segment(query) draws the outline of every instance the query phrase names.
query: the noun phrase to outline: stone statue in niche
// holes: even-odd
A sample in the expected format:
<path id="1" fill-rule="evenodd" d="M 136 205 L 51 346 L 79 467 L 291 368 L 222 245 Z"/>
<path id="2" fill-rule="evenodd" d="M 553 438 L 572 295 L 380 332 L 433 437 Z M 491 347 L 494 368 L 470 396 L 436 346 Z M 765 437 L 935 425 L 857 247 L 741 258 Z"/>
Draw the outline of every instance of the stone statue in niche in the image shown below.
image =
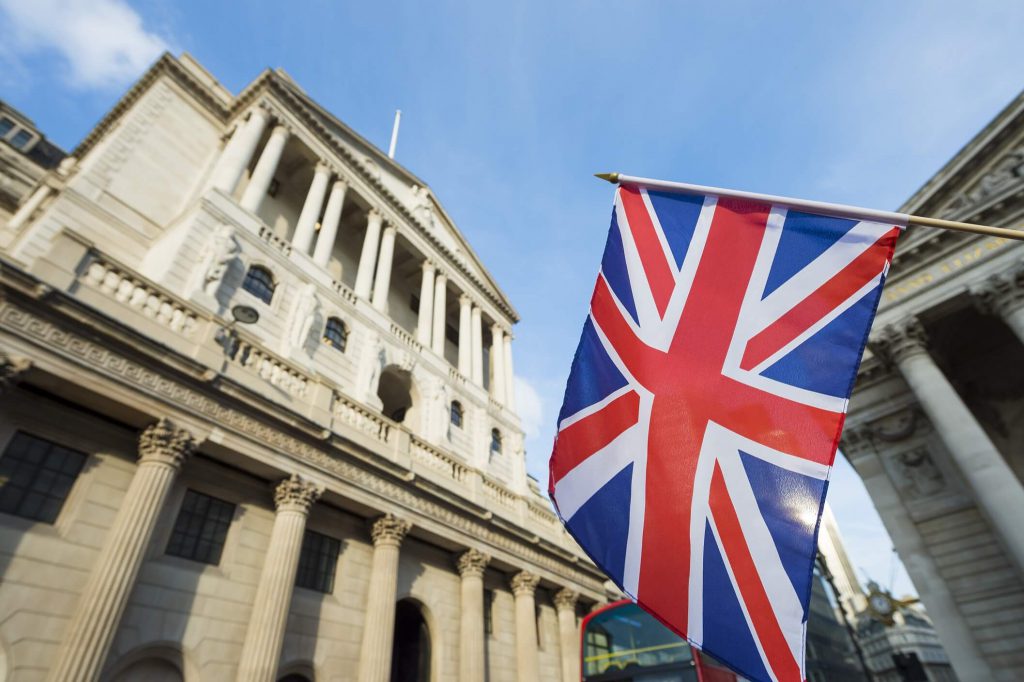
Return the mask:
<path id="1" fill-rule="evenodd" d="M 905 482 L 905 488 L 912 498 L 928 497 L 942 491 L 946 486 L 944 478 L 942 474 L 935 465 L 926 448 L 922 447 L 899 454 L 896 458 L 900 474 Z"/>
<path id="2" fill-rule="evenodd" d="M 320 302 L 315 293 L 315 284 L 309 283 L 303 286 L 297 295 L 289 327 L 289 344 L 291 349 L 300 350 L 305 346 L 320 309 Z"/>
<path id="3" fill-rule="evenodd" d="M 201 286 L 203 292 L 212 297 L 216 295 L 217 291 L 231 264 L 242 251 L 234 232 L 234 228 L 227 224 L 221 224 L 213 231 L 202 252 L 200 263 L 200 270 L 203 274 Z"/>
<path id="4" fill-rule="evenodd" d="M 381 374 L 387 363 L 387 355 L 385 346 L 380 337 L 374 334 L 368 341 L 367 350 L 368 369 L 365 390 L 366 402 L 380 408 L 381 402 L 377 393 Z"/>

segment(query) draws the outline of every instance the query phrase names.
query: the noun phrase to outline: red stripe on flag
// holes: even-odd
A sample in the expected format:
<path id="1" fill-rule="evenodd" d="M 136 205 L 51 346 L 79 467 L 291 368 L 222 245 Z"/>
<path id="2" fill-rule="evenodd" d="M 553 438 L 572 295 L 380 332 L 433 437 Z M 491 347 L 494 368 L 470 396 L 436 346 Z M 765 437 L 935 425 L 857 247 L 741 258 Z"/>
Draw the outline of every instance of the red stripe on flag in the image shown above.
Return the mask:
<path id="1" fill-rule="evenodd" d="M 719 466 L 716 462 L 712 480 L 709 503 L 727 561 L 730 566 L 747 613 L 768 663 L 778 682 L 801 682 L 800 665 L 796 660 L 782 631 L 751 555 Z"/>
<path id="2" fill-rule="evenodd" d="M 757 366 L 792 341 L 857 292 L 882 271 L 900 229 L 894 227 L 852 261 L 834 277 L 825 283 L 773 323 L 753 337 L 748 343 L 741 364 L 742 369 L 749 370 Z"/>
<path id="3" fill-rule="evenodd" d="M 634 391 L 629 391 L 594 413 L 575 422 L 558 433 L 550 465 L 551 479 L 552 483 L 556 483 L 566 474 L 592 455 L 608 445 L 624 431 L 637 423 L 639 416 L 639 395 Z"/>
<path id="4" fill-rule="evenodd" d="M 675 273 L 667 258 L 640 190 L 636 187 L 624 186 L 619 189 L 622 204 L 656 305 L 660 315 L 663 317 L 675 286 Z"/>
<path id="5" fill-rule="evenodd" d="M 699 265 L 666 360 L 645 368 L 644 378 L 637 378 L 655 394 L 649 427 L 643 545 L 638 594 L 641 603 L 651 605 L 665 623 L 684 636 L 688 622 L 690 559 L 690 519 L 695 470 L 709 419 L 725 420 L 733 410 L 732 395 L 725 389 L 720 370 L 726 356 L 751 271 L 758 255 L 770 205 L 721 198 L 715 211 Z M 756 394 L 757 406 L 770 395 Z"/>

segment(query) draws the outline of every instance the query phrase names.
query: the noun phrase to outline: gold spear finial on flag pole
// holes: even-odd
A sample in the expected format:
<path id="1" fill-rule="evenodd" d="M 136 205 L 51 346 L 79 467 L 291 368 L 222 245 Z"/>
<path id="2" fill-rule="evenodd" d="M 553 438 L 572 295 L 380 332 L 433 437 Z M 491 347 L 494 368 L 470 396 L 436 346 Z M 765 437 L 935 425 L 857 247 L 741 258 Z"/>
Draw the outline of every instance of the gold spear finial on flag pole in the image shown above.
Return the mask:
<path id="1" fill-rule="evenodd" d="M 990 226 L 900 213 L 859 208 L 851 206 L 799 199 L 735 190 L 651 179 L 624 175 L 616 172 L 609 173 L 594 173 L 596 177 L 614 184 L 627 183 L 697 194 L 709 194 L 734 197 L 781 205 L 813 212 L 856 218 L 864 218 L 887 221 L 908 226 L 920 226 L 986 235 L 1016 240 L 1024 242 L 1024 231 L 1015 229 Z"/>

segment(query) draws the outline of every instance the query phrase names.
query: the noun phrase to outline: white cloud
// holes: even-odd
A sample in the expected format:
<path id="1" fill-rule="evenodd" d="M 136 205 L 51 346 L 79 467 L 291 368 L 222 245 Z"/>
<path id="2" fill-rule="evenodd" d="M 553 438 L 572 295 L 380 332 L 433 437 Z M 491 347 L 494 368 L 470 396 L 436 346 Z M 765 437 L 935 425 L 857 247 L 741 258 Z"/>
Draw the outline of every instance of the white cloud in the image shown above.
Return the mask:
<path id="1" fill-rule="evenodd" d="M 538 436 L 543 425 L 544 407 L 544 401 L 530 382 L 521 376 L 515 376 L 515 390 L 517 407 L 526 439 L 532 439 Z"/>
<path id="2" fill-rule="evenodd" d="M 164 39 L 145 28 L 139 14 L 122 0 L 0 0 L 0 39 L 5 45 L 3 50 L 5 61 L 20 61 L 37 54 L 57 53 L 67 71 L 65 77 L 69 85 L 80 89 L 109 88 L 122 86 L 135 78 L 169 47 Z"/>

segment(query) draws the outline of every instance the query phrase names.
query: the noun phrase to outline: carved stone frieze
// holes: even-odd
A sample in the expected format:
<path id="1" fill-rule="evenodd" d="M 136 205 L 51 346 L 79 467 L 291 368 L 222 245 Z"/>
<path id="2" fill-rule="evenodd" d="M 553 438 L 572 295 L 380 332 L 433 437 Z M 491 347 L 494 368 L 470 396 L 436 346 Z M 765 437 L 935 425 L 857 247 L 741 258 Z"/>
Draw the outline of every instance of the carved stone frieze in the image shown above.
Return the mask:
<path id="1" fill-rule="evenodd" d="M 276 486 L 274 497 L 275 506 L 278 511 L 291 510 L 307 513 L 313 504 L 319 499 L 323 492 L 323 488 L 302 478 L 297 473 L 282 481 Z"/>
<path id="2" fill-rule="evenodd" d="M 532 595 L 539 584 L 540 578 L 536 575 L 527 571 L 521 571 L 513 576 L 510 581 L 510 585 L 513 592 L 516 596 L 525 595 Z"/>
<path id="3" fill-rule="evenodd" d="M 404 538 L 411 528 L 411 523 L 403 519 L 401 519 L 391 514 L 385 514 L 374 521 L 371 527 L 371 538 L 375 546 L 386 545 L 399 546 Z"/>
<path id="4" fill-rule="evenodd" d="M 897 364 L 916 354 L 927 353 L 927 334 L 923 326 L 916 317 L 912 317 L 899 324 L 889 324 L 872 336 L 869 342 L 872 352 L 887 362 Z"/>
<path id="5" fill-rule="evenodd" d="M 487 566 L 491 560 L 490 556 L 472 547 L 458 556 L 456 563 L 457 569 L 461 577 L 482 577 Z"/>
<path id="6" fill-rule="evenodd" d="M 971 291 L 979 309 L 986 313 L 1004 317 L 1024 305 L 1024 260 L 1016 262 L 1010 269 L 992 275 L 979 285 L 972 287 Z"/>
<path id="7" fill-rule="evenodd" d="M 278 429 L 268 419 L 258 419 L 206 394 L 165 376 L 149 367 L 130 360 L 106 347 L 40 318 L 8 301 L 0 305 L 0 328 L 33 341 L 50 352 L 78 362 L 94 371 L 209 420 L 223 429 L 231 429 L 275 450 L 329 473 L 342 481 L 392 504 L 411 510 L 446 526 L 454 532 L 504 551 L 571 581 L 593 586 L 600 580 L 595 572 L 575 570 L 550 554 L 508 536 L 434 501 L 421 496 L 401 484 L 390 481 L 338 456 Z"/>
<path id="8" fill-rule="evenodd" d="M 894 459 L 901 489 L 910 499 L 918 499 L 932 496 L 946 489 L 946 482 L 944 476 L 935 464 L 927 448 L 922 446 L 899 454 Z"/>
<path id="9" fill-rule="evenodd" d="M 887 443 L 899 442 L 912 436 L 915 432 L 924 415 L 914 406 L 871 422 L 870 427 L 873 437 L 879 441 Z"/>
<path id="10" fill-rule="evenodd" d="M 954 197 L 944 208 L 941 213 L 942 217 L 950 217 L 961 213 L 970 207 L 985 203 L 987 199 L 1001 193 L 1010 187 L 1020 185 L 1024 180 L 1024 145 L 1019 145 L 1010 151 L 976 182 L 967 190 Z"/>
<path id="11" fill-rule="evenodd" d="M 146 428 L 139 437 L 139 458 L 141 462 L 153 461 L 169 465 L 175 468 L 180 468 L 195 449 L 196 443 L 191 433 L 185 429 L 175 427 L 169 419 L 163 417 L 156 423 Z"/>

